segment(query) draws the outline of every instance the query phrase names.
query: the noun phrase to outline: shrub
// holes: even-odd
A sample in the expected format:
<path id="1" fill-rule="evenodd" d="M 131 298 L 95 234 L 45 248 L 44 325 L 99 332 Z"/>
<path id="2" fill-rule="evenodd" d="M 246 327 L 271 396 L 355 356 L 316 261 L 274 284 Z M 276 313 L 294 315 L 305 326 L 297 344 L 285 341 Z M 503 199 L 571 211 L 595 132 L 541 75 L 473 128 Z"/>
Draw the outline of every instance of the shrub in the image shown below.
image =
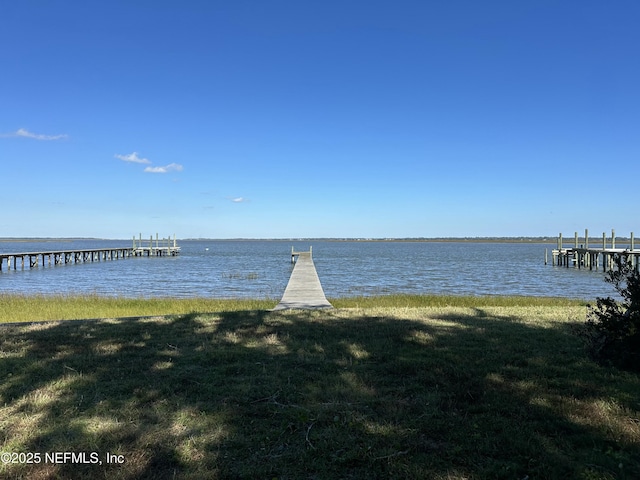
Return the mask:
<path id="1" fill-rule="evenodd" d="M 604 298 L 597 298 L 596 306 L 588 305 L 588 311 L 586 323 L 580 334 L 586 340 L 587 348 L 591 356 L 598 361 L 611 364 L 623 369 L 640 371 L 640 273 L 628 264 L 618 260 L 617 269 L 609 271 L 605 277 L 605 281 L 612 284 L 622 299 L 617 300 L 610 297 Z"/>

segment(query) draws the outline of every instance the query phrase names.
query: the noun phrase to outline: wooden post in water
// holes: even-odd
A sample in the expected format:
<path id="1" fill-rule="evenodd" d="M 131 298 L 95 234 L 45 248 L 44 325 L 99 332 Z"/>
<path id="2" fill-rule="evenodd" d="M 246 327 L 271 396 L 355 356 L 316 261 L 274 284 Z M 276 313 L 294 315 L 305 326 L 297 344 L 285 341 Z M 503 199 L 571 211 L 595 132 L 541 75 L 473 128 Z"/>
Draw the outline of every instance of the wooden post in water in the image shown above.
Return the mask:
<path id="1" fill-rule="evenodd" d="M 591 264 L 592 256 L 590 252 L 587 250 L 589 249 L 588 242 L 588 229 L 585 229 L 585 235 L 584 239 L 585 243 L 584 246 L 585 250 L 584 257 L 585 263 L 585 267 L 589 266 L 590 270 L 591 268 Z"/>
<path id="2" fill-rule="evenodd" d="M 615 231 L 616 230 L 612 229 L 612 241 L 611 248 L 614 249 L 615 249 Z"/>
<path id="3" fill-rule="evenodd" d="M 632 266 L 636 271 L 640 271 L 640 257 L 639 257 L 635 255 L 631 255 L 632 261 Z M 631 232 L 630 237 L 630 250 L 634 252 L 634 234 L 635 233 Z"/>
<path id="4" fill-rule="evenodd" d="M 585 229 L 585 249 L 587 249 L 589 248 L 588 233 L 588 229 Z"/>
<path id="5" fill-rule="evenodd" d="M 563 261 L 562 248 L 562 242 L 563 244 L 562 237 L 562 233 L 559 233 L 557 240 L 557 249 L 558 253 L 557 260 L 557 266 L 561 266 Z"/>

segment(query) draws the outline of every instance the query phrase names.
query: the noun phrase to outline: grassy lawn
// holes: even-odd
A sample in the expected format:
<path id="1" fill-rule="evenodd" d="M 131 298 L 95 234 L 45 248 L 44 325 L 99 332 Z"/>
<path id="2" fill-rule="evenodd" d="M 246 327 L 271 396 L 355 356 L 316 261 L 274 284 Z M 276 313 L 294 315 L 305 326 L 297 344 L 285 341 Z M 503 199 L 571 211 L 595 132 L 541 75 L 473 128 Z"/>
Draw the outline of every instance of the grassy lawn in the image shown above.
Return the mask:
<path id="1" fill-rule="evenodd" d="M 585 320 L 586 306 L 576 301 L 492 298 L 396 297 L 392 306 L 384 299 L 334 299 L 335 310 L 267 312 L 276 302 L 244 309 L 242 301 L 225 303 L 226 310 L 207 304 L 166 305 L 171 315 L 133 319 L 117 317 L 154 314 L 140 304 L 131 310 L 121 307 L 98 321 L 37 323 L 0 326 L 0 451 L 42 454 L 40 464 L 0 463 L 1 478 L 218 479 L 334 479 L 338 478 L 481 479 L 640 479 L 640 377 L 596 364 L 588 359 L 570 327 Z M 88 464 L 53 462 L 46 452 L 85 452 Z M 97 310 L 84 310 L 61 318 L 93 318 Z M 124 463 L 106 463 L 107 453 L 120 456 Z M 0 298 L 2 310 L 16 307 L 6 298 Z"/>

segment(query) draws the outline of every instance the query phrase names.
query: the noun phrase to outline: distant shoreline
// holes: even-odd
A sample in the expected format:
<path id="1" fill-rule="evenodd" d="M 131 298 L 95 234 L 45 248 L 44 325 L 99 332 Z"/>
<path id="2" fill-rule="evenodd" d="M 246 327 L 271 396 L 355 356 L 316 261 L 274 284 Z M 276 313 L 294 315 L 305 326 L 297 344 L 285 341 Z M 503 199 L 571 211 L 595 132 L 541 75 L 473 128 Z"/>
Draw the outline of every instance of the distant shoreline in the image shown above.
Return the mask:
<path id="1" fill-rule="evenodd" d="M 177 241 L 226 241 L 259 242 L 271 241 L 278 242 L 388 242 L 425 243 L 536 243 L 557 244 L 557 237 L 538 237 L 433 237 L 401 238 L 284 238 L 191 238 L 177 239 Z M 0 243 L 13 243 L 40 242 L 44 243 L 53 242 L 94 241 L 128 241 L 132 239 L 123 239 L 88 237 L 0 237 Z M 616 242 L 629 242 L 630 238 L 616 235 Z M 594 244 L 598 243 L 599 237 L 594 237 L 589 239 Z M 565 237 L 563 243 L 569 243 L 574 238 Z M 584 242 L 583 236 L 578 240 Z"/>
<path id="2" fill-rule="evenodd" d="M 118 240 L 116 239 L 110 239 L 87 237 L 44 237 L 0 237 L 0 242 L 8 243 L 13 242 L 19 243 L 26 242 L 68 242 L 81 240 L 84 241 Z"/>
<path id="3" fill-rule="evenodd" d="M 536 243 L 557 244 L 557 237 L 538 237 L 433 237 L 401 238 L 284 238 L 191 238 L 177 239 L 177 241 L 217 241 L 262 242 L 268 241 L 279 242 L 387 242 L 426 243 Z M 40 242 L 44 243 L 53 242 L 94 241 L 128 241 L 132 239 L 123 239 L 88 237 L 0 237 L 0 243 L 13 243 Z M 616 235 L 616 242 L 629 242 L 630 238 Z M 593 237 L 590 241 L 594 244 L 598 243 L 599 237 Z M 574 238 L 565 237 L 563 243 L 569 243 Z M 579 241 L 585 242 L 583 238 L 579 236 Z"/>

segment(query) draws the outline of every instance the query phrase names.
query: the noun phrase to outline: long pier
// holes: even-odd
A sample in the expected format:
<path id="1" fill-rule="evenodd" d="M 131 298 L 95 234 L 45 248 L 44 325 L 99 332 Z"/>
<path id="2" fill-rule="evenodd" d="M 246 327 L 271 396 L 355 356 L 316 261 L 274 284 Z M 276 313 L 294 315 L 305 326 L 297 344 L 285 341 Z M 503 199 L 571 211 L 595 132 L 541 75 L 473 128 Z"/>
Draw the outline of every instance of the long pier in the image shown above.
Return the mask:
<path id="1" fill-rule="evenodd" d="M 134 236 L 132 247 L 109 247 L 86 249 L 64 250 L 52 250 L 32 252 L 8 253 L 0 253 L 0 273 L 3 269 L 6 259 L 7 270 L 11 269 L 13 263 L 13 270 L 24 269 L 26 265 L 31 269 L 39 267 L 40 263 L 44 267 L 48 265 L 57 265 L 87 263 L 91 262 L 113 260 L 130 257 L 147 256 L 175 256 L 179 254 L 180 248 L 177 244 L 174 236 L 173 242 L 169 239 L 164 239 L 160 242 L 156 235 L 155 246 L 152 236 L 148 242 L 143 243 L 141 238 L 137 244 Z"/>
<path id="2" fill-rule="evenodd" d="M 608 239 L 606 233 L 602 233 L 602 242 L 599 248 L 589 246 L 589 233 L 586 228 L 584 237 L 579 237 L 576 231 L 574 235 L 574 245 L 571 247 L 564 247 L 562 233 L 559 234 L 558 239 L 557 248 L 552 251 L 552 264 L 559 266 L 573 266 L 579 268 L 597 269 L 601 266 L 604 271 L 615 269 L 619 262 L 626 263 L 632 266 L 636 271 L 640 271 L 640 249 L 635 249 L 635 244 L 634 233 L 631 231 L 630 240 L 625 248 L 616 248 L 616 237 L 615 230 L 612 230 L 610 238 Z M 547 262 L 547 253 L 545 250 L 545 265 Z M 610 243 L 607 247 L 607 239 Z"/>
<path id="3" fill-rule="evenodd" d="M 292 247 L 291 258 L 295 264 L 285 291 L 281 300 L 274 310 L 295 309 L 317 309 L 334 308 L 326 298 L 314 265 L 312 257 L 312 248 L 307 252 L 295 252 Z"/>

